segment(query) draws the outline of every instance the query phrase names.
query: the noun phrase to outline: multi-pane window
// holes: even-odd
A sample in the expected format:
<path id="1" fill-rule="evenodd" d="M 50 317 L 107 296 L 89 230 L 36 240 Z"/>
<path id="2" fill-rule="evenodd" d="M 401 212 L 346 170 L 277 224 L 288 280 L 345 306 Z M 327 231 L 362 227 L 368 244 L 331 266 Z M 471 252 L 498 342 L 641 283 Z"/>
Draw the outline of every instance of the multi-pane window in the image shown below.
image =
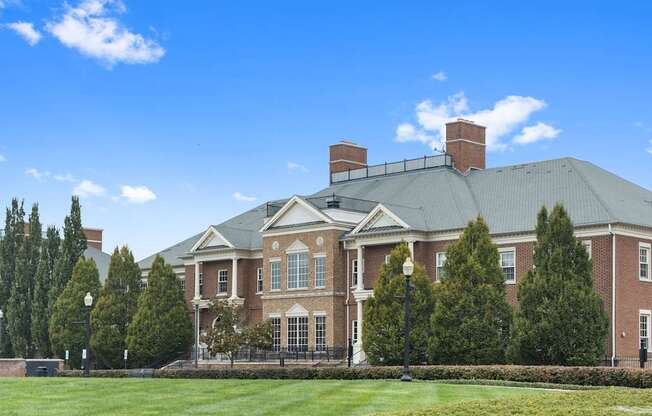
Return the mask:
<path id="1" fill-rule="evenodd" d="M 141 290 L 144 290 L 148 288 L 148 280 L 146 279 L 141 279 Z"/>
<path id="2" fill-rule="evenodd" d="M 358 339 L 358 322 L 357 320 L 353 320 L 352 323 L 352 341 L 354 344 L 357 343 Z"/>
<path id="3" fill-rule="evenodd" d="M 219 270 L 218 275 L 218 282 L 217 293 L 226 293 L 228 290 L 228 271 L 226 270 Z"/>
<path id="4" fill-rule="evenodd" d="M 288 317 L 288 350 L 291 351 L 305 352 L 308 348 L 308 316 L 303 316 L 301 317 Z"/>
<path id="5" fill-rule="evenodd" d="M 515 251 L 513 250 L 506 251 L 500 252 L 500 262 L 503 273 L 505 277 L 505 283 L 515 283 L 516 279 L 515 260 Z"/>
<path id="6" fill-rule="evenodd" d="M 308 255 L 305 253 L 296 253 L 287 255 L 288 263 L 288 289 L 308 288 Z"/>
<path id="7" fill-rule="evenodd" d="M 352 286 L 357 286 L 358 276 L 358 260 L 356 259 L 355 258 L 352 262 Z"/>
<path id="8" fill-rule="evenodd" d="M 649 349 L 650 343 L 650 326 L 651 316 L 649 312 L 640 312 L 640 349 Z"/>
<path id="9" fill-rule="evenodd" d="M 641 244 L 639 247 L 639 276 L 640 280 L 648 281 L 652 281 L 652 276 L 650 272 L 650 246 Z"/>
<path id="10" fill-rule="evenodd" d="M 199 275 L 199 294 L 202 295 L 203 295 L 204 278 L 203 273 L 204 272 L 200 272 Z"/>
<path id="11" fill-rule="evenodd" d="M 270 282 L 272 291 L 276 290 L 280 290 L 281 274 L 281 265 L 280 261 L 274 261 L 270 263 L 270 278 L 271 276 Z"/>
<path id="12" fill-rule="evenodd" d="M 257 284 L 256 289 L 257 287 L 257 293 L 262 293 L 263 291 L 263 270 L 262 268 L 258 268 L 257 271 Z"/>
<path id="13" fill-rule="evenodd" d="M 186 283 L 185 278 L 180 278 L 179 281 L 180 285 L 182 290 L 185 291 L 186 287 Z"/>
<path id="14" fill-rule="evenodd" d="M 315 316 L 315 350 L 319 352 L 326 350 L 326 316 Z"/>
<path id="15" fill-rule="evenodd" d="M 325 287 L 325 257 L 315 257 L 315 287 L 320 288 Z"/>
<path id="16" fill-rule="evenodd" d="M 436 254 L 436 281 L 440 281 L 445 277 L 444 266 L 444 265 L 446 261 L 446 252 L 439 252 L 437 253 Z"/>
<path id="17" fill-rule="evenodd" d="M 275 317 L 270 319 L 271 321 L 273 331 L 272 332 L 272 348 L 274 352 L 279 352 L 281 347 L 281 318 Z"/>
<path id="18" fill-rule="evenodd" d="M 385 255 L 385 260 L 384 258 L 385 265 L 389 265 L 390 263 L 391 255 Z"/>

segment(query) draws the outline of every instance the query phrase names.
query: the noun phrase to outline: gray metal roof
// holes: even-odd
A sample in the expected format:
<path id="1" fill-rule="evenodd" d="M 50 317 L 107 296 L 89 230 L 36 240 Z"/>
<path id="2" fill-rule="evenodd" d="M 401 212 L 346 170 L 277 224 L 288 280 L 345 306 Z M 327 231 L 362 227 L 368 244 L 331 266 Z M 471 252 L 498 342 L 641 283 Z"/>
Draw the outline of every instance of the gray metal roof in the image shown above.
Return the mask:
<path id="1" fill-rule="evenodd" d="M 84 253 L 84 257 L 88 259 L 93 259 L 98 269 L 100 280 L 103 284 L 105 282 L 108 276 L 108 273 L 111 260 L 111 255 L 108 254 L 101 251 L 96 248 L 89 246 Z"/>
<path id="2" fill-rule="evenodd" d="M 197 234 L 159 252 L 139 261 L 138 264 L 141 269 L 150 269 L 157 255 L 162 256 L 165 262 L 174 266 L 178 266 L 184 264 L 180 257 L 187 253 L 197 241 L 205 232 L 202 232 Z"/>
<path id="3" fill-rule="evenodd" d="M 559 159 L 474 171 L 465 176 L 450 167 L 440 167 L 334 184 L 308 197 L 324 197 L 333 194 L 381 203 L 414 229 L 425 231 L 443 231 L 463 229 L 470 220 L 480 215 L 485 219 L 493 234 L 498 234 L 530 231 L 534 229 L 538 212 L 543 205 L 551 207 L 558 202 L 563 203 L 576 226 L 613 223 L 624 223 L 652 228 L 652 192 L 625 180 L 590 163 L 572 158 Z M 267 214 L 266 203 L 214 227 L 229 241 L 239 249 L 261 249 L 262 237 L 259 231 Z M 160 253 L 169 264 L 180 264 L 179 256 L 187 252 L 202 234 L 198 234 Z M 152 263 L 154 255 L 138 263 L 145 269 Z"/>

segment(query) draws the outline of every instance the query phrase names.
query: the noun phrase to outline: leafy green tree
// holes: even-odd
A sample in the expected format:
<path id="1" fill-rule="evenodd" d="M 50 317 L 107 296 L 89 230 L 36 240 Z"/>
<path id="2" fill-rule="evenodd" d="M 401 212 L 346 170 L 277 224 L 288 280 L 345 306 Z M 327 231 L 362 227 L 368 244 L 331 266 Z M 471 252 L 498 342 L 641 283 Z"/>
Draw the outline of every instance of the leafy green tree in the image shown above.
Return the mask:
<path id="1" fill-rule="evenodd" d="M 512 310 L 505 297 L 505 279 L 500 266 L 498 248 L 492 243 L 488 227 L 480 216 L 476 221 L 471 221 L 458 241 L 451 244 L 447 250 L 447 260 L 444 265 L 444 277 L 435 290 L 436 305 L 431 319 L 432 337 L 429 343 L 429 354 L 432 362 L 442 364 L 491 364 L 505 362 L 505 349 L 508 344 Z"/>
<path id="2" fill-rule="evenodd" d="M 176 358 L 181 354 L 188 351 L 193 338 L 193 329 L 188 307 L 184 299 L 184 295 L 175 273 L 170 265 L 166 264 L 161 256 L 157 256 L 148 277 L 148 287 L 143 292 L 138 302 L 138 309 L 127 331 L 127 346 L 134 363 L 141 366 L 159 365 Z"/>
<path id="3" fill-rule="evenodd" d="M 87 242 L 83 231 L 81 219 L 81 210 L 78 197 L 74 196 L 72 198 L 70 214 L 64 219 L 63 237 L 56 264 L 49 297 L 49 305 L 51 309 L 66 286 L 72 275 L 73 269 L 76 265 L 79 259 L 83 254 L 87 247 Z"/>
<path id="4" fill-rule="evenodd" d="M 87 339 L 85 329 L 85 323 L 89 312 L 84 304 L 84 298 L 87 293 L 91 294 L 94 299 L 98 298 L 101 288 L 99 273 L 94 260 L 80 258 L 74 268 L 71 278 L 54 305 L 49 324 L 49 333 L 52 350 L 55 356 L 61 358 L 65 356 L 65 351 L 70 350 L 70 364 L 74 369 L 81 366 L 82 351 L 87 345 Z"/>
<path id="5" fill-rule="evenodd" d="M 56 258 L 60 242 L 60 238 L 57 229 L 50 226 L 47 230 L 46 239 L 42 241 L 41 247 L 39 264 L 37 268 L 34 294 L 32 301 L 32 320 L 31 324 L 32 342 L 32 346 L 35 356 L 45 358 L 52 357 L 48 332 L 48 323 L 51 312 L 48 306 L 48 297 Z"/>
<path id="6" fill-rule="evenodd" d="M 18 357 L 27 358 L 31 357 L 30 349 L 31 345 L 31 314 L 29 294 L 29 265 L 26 244 L 21 244 L 17 255 L 15 274 L 12 286 L 11 294 L 7 306 L 7 320 L 10 337 L 14 354 Z"/>
<path id="7" fill-rule="evenodd" d="M 549 365 L 594 365 L 603 357 L 605 341 L 608 331 L 608 317 L 604 310 L 603 302 L 592 286 L 592 266 L 587 251 L 574 235 L 574 227 L 563 206 L 557 203 L 549 217 L 545 207 L 539 212 L 536 231 L 537 235 L 534 258 L 535 268 L 522 279 L 518 286 L 519 308 L 515 314 L 513 334 L 508 354 L 512 360 L 519 363 Z"/>
<path id="8" fill-rule="evenodd" d="M 112 256 L 107 278 L 96 307 L 93 311 L 92 320 L 93 329 L 91 343 L 93 353 L 98 366 L 104 368 L 119 368 L 123 362 L 123 352 L 126 347 L 127 328 L 138 308 L 138 302 L 141 292 L 140 286 L 141 278 L 141 272 L 129 248 L 124 245 L 121 249 L 115 248 Z"/>
<path id="9" fill-rule="evenodd" d="M 242 307 L 230 302 L 216 298 L 212 300 L 210 311 L 215 318 L 211 327 L 202 338 L 202 341 L 207 344 L 207 349 L 212 355 L 223 354 L 228 357 L 232 367 L 233 367 L 236 354 L 244 347 L 249 347 L 263 349 L 271 349 L 273 341 L 273 329 L 271 321 L 267 320 L 248 327 L 245 324 Z"/>
<path id="10" fill-rule="evenodd" d="M 402 242 L 392 250 L 389 262 L 381 267 L 379 278 L 374 289 L 374 296 L 365 302 L 364 317 L 362 332 L 364 349 L 371 364 L 378 365 L 396 365 L 403 362 L 405 340 L 404 335 L 404 312 L 405 278 L 403 274 L 403 263 L 410 253 L 407 243 Z M 410 361 L 415 364 L 425 362 L 427 358 L 427 341 L 430 336 L 429 318 L 433 311 L 435 304 L 432 284 L 421 265 L 416 264 L 411 279 L 411 312 Z"/>

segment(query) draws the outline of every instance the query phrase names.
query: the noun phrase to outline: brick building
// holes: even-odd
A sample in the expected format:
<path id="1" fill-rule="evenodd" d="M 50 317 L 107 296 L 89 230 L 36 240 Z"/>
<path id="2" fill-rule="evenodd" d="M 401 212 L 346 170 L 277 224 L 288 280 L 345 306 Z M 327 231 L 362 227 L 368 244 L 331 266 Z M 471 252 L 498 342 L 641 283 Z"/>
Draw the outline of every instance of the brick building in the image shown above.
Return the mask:
<path id="1" fill-rule="evenodd" d="M 273 319 L 275 349 L 313 350 L 346 345 L 348 337 L 355 341 L 356 361 L 364 358 L 361 334 L 364 302 L 372 296 L 379 270 L 394 245 L 406 240 L 416 262 L 424 264 L 431 279 L 437 283 L 448 243 L 456 240 L 469 220 L 483 215 L 500 250 L 508 301 L 516 305 L 516 285 L 533 264 L 534 229 L 539 208 L 562 202 L 576 226 L 576 236 L 583 241 L 592 258 L 594 286 L 602 298 L 611 322 L 607 350 L 609 357 L 637 356 L 640 342 L 649 344 L 652 306 L 652 193 L 588 162 L 567 158 L 485 169 L 485 128 L 463 119 L 446 124 L 447 154 L 372 166 L 367 164 L 367 149 L 345 140 L 330 147 L 330 186 L 314 194 L 269 202 L 195 235 L 160 253 L 175 269 L 183 285 L 189 305 L 194 297 L 200 298 L 200 328 L 207 328 L 213 319 L 204 311 L 214 296 L 244 305 L 249 322 Z M 146 280 L 153 256 L 139 262 Z"/>

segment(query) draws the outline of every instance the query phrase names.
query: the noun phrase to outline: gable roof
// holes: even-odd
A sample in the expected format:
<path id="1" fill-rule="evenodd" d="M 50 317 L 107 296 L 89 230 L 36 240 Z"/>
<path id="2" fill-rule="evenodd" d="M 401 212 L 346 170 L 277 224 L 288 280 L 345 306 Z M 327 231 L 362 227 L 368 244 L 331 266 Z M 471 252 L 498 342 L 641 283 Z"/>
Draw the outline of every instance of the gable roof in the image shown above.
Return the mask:
<path id="1" fill-rule="evenodd" d="M 100 281 L 103 283 L 105 282 L 108 276 L 108 272 L 111 260 L 111 255 L 97 249 L 96 247 L 88 246 L 84 253 L 84 257 L 88 259 L 93 259 L 97 267 L 99 274 Z"/>

